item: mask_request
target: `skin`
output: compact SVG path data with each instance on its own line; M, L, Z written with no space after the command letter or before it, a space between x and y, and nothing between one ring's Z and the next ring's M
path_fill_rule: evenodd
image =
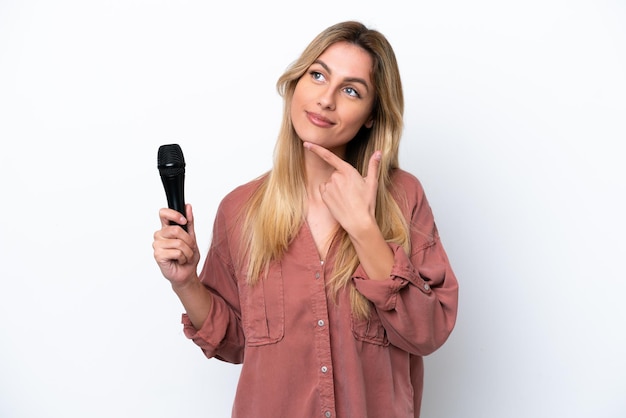
M372 111L375 100L375 89L371 79L372 59L364 49L350 43L340 42L328 47L297 83L290 110L294 128L306 149L304 162L307 182L306 221L317 247L321 261L326 255L332 237L339 226L345 229L351 239L363 268L372 280L383 280L388 278L393 265L393 255L375 221L375 206L381 153L376 151L370 158L367 175L364 179L357 170L343 160L347 144L363 126L370 128L372 124ZM192 207L188 203L185 217L170 208L162 208L159 212L162 228L154 233L153 249L155 259L162 273L170 282L174 291L181 301L194 327L200 329L208 314L211 304L211 295L201 283L196 272L200 254L197 246ZM176 225L170 225L170 221L187 226L188 233Z
M363 178L352 166L343 160L347 144L363 126L372 128L372 111L376 97L372 77L373 62L371 56L360 47L350 43L339 42L327 48L297 83L292 102L291 117L296 132L309 152L305 153L305 166L307 177L307 223L316 243L320 259L324 259L338 226L344 228L349 235L363 267L372 279L387 279L393 265L393 256L375 220L375 208L378 172L381 155L378 151L370 158L367 177Z
M314 143L330 150L341 158L344 156L346 145L357 133L362 126L372 127L372 111L375 100L375 89L371 79L372 59L366 51L355 45L343 41L332 45L325 50L309 68L297 83L292 101L290 114L295 131L304 142Z

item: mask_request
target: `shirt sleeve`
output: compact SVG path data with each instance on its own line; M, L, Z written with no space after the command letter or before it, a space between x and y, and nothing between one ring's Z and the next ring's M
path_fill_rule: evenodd
M423 356L431 353L440 347L448 338L454 327L456 321L458 301L458 283L438 234L431 209L420 185L418 183L410 218L412 251L410 256L397 244L389 244L394 254L394 264L389 278L381 281L369 279L363 268L359 266L352 277L358 291L371 301L386 331L390 343L410 353Z
M238 294L237 278L230 255L228 233L231 227L227 221L223 208L219 207L214 224L212 242L203 266L199 279L212 294L212 304L207 318L199 330L195 328L186 314L182 314L183 331L186 337L190 339L199 346L208 358L214 357L224 361L238 364L243 362L245 340L241 324L241 312Z

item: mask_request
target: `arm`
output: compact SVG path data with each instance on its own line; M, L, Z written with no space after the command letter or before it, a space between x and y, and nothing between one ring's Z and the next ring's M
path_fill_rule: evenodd
M376 200L378 185L378 177L381 155L379 151L374 153L370 158L368 167L367 176L363 178L355 168L325 148L311 143L304 143L305 147L317 155L336 170L320 188L320 195L334 218L348 234L363 268L373 280L383 280L388 277L394 263L394 257L377 224L375 216Z
M196 343L203 351L207 357L217 357L223 360L239 364L242 360L243 334L241 330L237 308L238 304L236 285L230 264L219 256L220 244L224 242L226 228L222 224L223 218L218 211L214 227L213 241L200 276L197 273L197 266L200 258L196 240L191 207L187 206L187 221L178 212L164 208L160 212L162 228L155 233L154 250L155 258L164 276L171 282L172 288L181 301L185 310L182 319L185 335ZM206 283L210 281L224 284L223 289L212 289ZM176 225L169 225L170 220L180 224L188 224L188 233ZM231 299L229 304L225 298Z
M335 169L327 181L319 187L324 202L334 217L349 235L361 262L353 278L358 291L373 303L386 330L391 343L413 354L424 355L433 351L443 344L453 329L456 318L458 285L438 235L432 212L419 181L406 173L397 178L397 189L406 194L408 203L404 209L410 229L412 251L409 257L400 246L386 243L375 221L375 209L380 153L376 152L370 159L367 177L363 178L352 166L328 150L313 143L304 143L305 148L316 154Z
M200 327L205 320L211 305L211 296L207 290L200 282L197 273L197 267L200 257L195 233L192 206L188 204L186 208L186 218L176 211L168 208L161 209L159 213L161 222L161 229L155 232L153 244L154 257L164 277L170 281L172 288L179 298L194 325ZM177 225L170 225L171 221L183 225L187 224L188 233Z
M390 274L386 280L380 281L370 280L366 271L360 266L352 278L358 290L373 303L389 338L390 343L413 354L426 355L436 350L446 341L455 325L458 301L458 285L457 281L439 237L431 210L420 184L416 180L402 185L412 202L407 214L410 222L412 250L410 255L397 245L389 244L394 254L394 264Z

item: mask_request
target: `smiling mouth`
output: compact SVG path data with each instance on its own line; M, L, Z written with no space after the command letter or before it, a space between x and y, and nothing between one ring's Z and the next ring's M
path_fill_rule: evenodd
M315 125L321 127L329 127L333 125L334 125L334 123L328 119L318 114L310 112L306 112L307 118Z

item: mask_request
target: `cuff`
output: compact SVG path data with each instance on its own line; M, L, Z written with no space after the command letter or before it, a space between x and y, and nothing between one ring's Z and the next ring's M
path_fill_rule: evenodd
M407 286L410 283L414 285L424 293L428 294L432 291L428 283L420 277L403 248L397 244L391 243L389 245L394 254L394 263L389 278L382 280L371 280L367 275L361 265L358 266L352 277L358 291L375 305L378 309L387 310L391 310L395 309L397 296L400 290Z

